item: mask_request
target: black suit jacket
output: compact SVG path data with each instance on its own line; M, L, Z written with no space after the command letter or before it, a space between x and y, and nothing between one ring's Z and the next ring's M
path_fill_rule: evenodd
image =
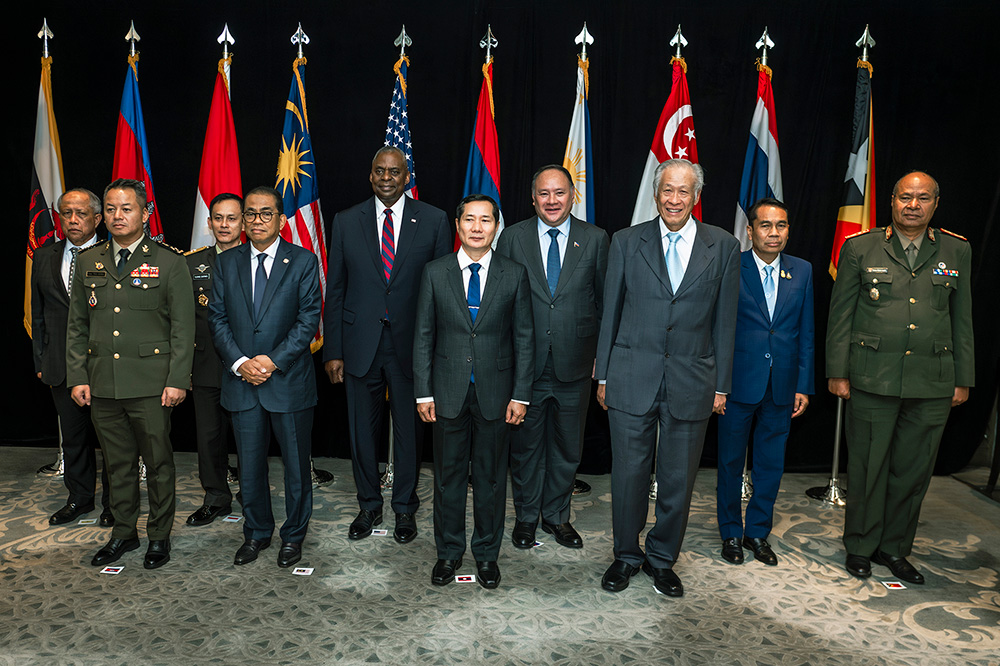
M541 258L542 248L538 233L538 217L534 216L504 230L498 242L497 253L510 257L527 268L532 301L535 349L534 379L538 380L544 369L550 345L556 377L563 382L577 381L592 376L599 329L608 256L609 240L605 230L571 217L568 241L555 294L551 295Z
M416 398L434 396L436 414L445 418L455 418L459 415L469 389L470 376L474 367L477 399L484 418L491 420L503 418L510 400L530 401L533 370L533 330L528 277L523 266L501 255L493 254L476 321L472 323L457 252L428 263L421 282L417 305L416 328L413 350L414 390Z
M32 345L35 372L42 372L41 380L52 387L64 382L66 374L66 333L69 305L69 297L61 277L61 261L67 241L63 240L36 249L33 257L31 278Z
M454 231L443 211L428 204L408 198L405 202L402 219L394 221L398 248L388 283L384 276L381 254L381 241L377 232L375 202L373 198L339 213L334 217L328 254L327 287L324 320L324 361L343 358L346 372L362 377L372 365L381 337L384 318L388 315L393 343L404 373L411 377L415 311L421 275L427 262L450 253L453 249Z

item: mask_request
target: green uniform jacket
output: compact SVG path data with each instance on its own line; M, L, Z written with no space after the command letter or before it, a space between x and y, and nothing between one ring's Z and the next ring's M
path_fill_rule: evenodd
M208 320L209 306L214 297L213 290L213 279L216 261L218 254L216 246L212 245L185 253L185 260L189 268L194 293L195 315L195 342L194 363L192 367L192 385L198 387L221 388L223 365L214 347Z
M955 386L974 386L974 349L971 310L971 250L967 240L929 227L918 254L914 270L910 270L899 236L890 225L846 239L840 254L837 278L832 292L826 350L827 377L848 378L852 387L874 394L904 398L935 398L953 396Z
M124 275L118 275L111 240L80 253L74 279L67 332L67 387L89 383L92 396L100 398L119 399L159 396L166 386L187 390L190 386L195 334L194 304L192 298L192 283L185 260L180 254L144 236L125 267Z

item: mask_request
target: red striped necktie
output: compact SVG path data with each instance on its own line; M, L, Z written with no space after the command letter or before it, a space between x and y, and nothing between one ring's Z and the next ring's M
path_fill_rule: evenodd
M385 279L388 283L391 274L395 253L394 232L392 214L391 209L386 208L384 213L385 219L383 226L381 240L381 254Z

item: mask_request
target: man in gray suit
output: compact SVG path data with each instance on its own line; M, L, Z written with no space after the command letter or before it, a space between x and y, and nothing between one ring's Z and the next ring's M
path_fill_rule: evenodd
M599 337L595 376L599 381L597 399L609 412L613 456L612 487L614 561L602 579L602 588L615 592L625 589L639 568L652 577L656 590L676 598L683 594L682 582L673 571L685 532L692 490L711 412L723 413L731 382L740 271L739 245L731 234L690 217L704 183L702 168L685 160L675 159L662 162L653 174L658 217L615 234L611 244L602 323ZM646 553L639 546L639 536L646 523L648 483L654 454L658 487L655 524L646 536Z
M466 516L467 480L471 460L475 526L470 546L477 562L477 580L487 590L498 586L501 577L496 561L502 539L504 523L509 426L523 423L531 391L533 367L533 340L530 289L525 267L491 250L499 216L497 204L488 196L476 194L463 198L458 207L456 221L461 250L427 263L421 282L417 306L413 356L414 386L418 412L423 421L434 423L434 529L438 558L432 572L433 585L450 584L461 565L466 545Z
M609 245L608 235L602 229L570 216L575 192L569 171L557 164L539 168L532 180L532 199L537 215L505 229L498 242L497 253L509 257L527 267L531 293L535 338L535 358L531 402L524 424L511 431L511 476L516 519L512 535L513 546L525 549L533 547L539 515L544 531L553 535L557 543L570 548L582 548L582 539L570 522L570 505L575 474L581 458L584 432L591 391Z

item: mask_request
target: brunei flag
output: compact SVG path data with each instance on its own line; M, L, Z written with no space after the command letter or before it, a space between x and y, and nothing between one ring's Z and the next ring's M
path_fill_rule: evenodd
M64 179L60 146L53 106L51 80L52 56L46 56L41 59L41 76L35 129L29 212L29 225L26 252L24 310L24 325L30 337L32 332L30 280L35 249L64 237L55 208L56 200L64 191Z
M147 202L146 206L149 212L146 233L155 240L163 241L163 229L155 196L137 78L137 63L140 56L136 53L129 56L118 121L112 179L127 178L141 181L145 184Z
M314 156L312 149L304 83L307 58L299 57L293 61L293 75L286 106L277 170L276 189L283 198L283 212L288 222L279 234L284 240L313 252L318 257L320 272L320 293L326 298L327 255L325 226L321 211ZM321 315L319 328L311 345L313 353L323 345L323 320Z
M874 139L871 82L873 67L868 61L858 59L853 126L852 147L845 178L844 202L839 210L829 270L831 276L836 280L838 260L842 246L847 236L876 227L875 206Z
M483 80L477 106L477 112L463 189L463 197L472 194L484 194L493 198L500 206L500 168L493 96L492 57L482 66ZM493 244L495 248L499 236L504 227L502 210ZM456 238L456 250L461 246Z
M590 119L588 105L589 81L588 73L590 61L578 56L578 66L576 96L566 149L563 160L563 165L573 177L573 183L575 191L572 214L582 221L595 223L593 176Z

